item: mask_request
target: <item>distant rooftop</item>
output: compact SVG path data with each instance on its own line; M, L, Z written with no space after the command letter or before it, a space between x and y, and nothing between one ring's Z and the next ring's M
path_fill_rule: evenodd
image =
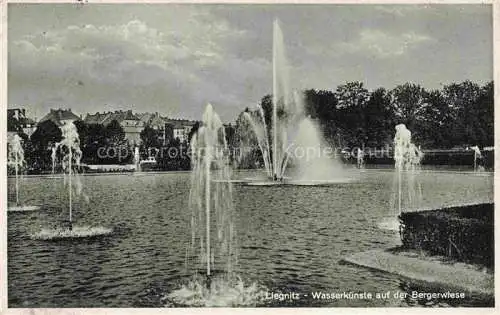
M58 108L60 109L51 109L50 112L40 119L38 123L40 123L49 120L53 121L56 125L60 126L64 123L62 121L72 120L73 121L77 120L81 120L80 117L75 114L70 110L72 109L64 109Z
M9 117L16 119L22 126L29 125L27 124L32 125L36 123L36 121L26 116L26 112L25 109L17 108L13 109L7 109L8 118Z
M176 129L180 129L185 127L187 126L191 127L195 125L196 121L194 121L183 119L168 119L165 123Z
M87 114L84 120L85 123L90 124L98 124L107 125L114 120L121 124L125 120L130 120L135 121L139 124L140 120L136 115L132 113L132 110L128 110L124 111L104 112L102 113L98 112L94 114Z

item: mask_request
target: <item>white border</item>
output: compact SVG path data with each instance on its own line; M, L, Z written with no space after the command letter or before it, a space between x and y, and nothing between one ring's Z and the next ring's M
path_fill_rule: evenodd
M204 314L208 313L225 314L277 314L309 314L313 313L322 314L416 314L424 313L461 314L468 313L495 314L499 309L500 301L496 301L496 308L446 308L432 309L410 308L238 308L234 309L228 308L137 308L93 308L89 309L79 308L7 308L7 217L6 213L7 205L6 141L7 137L6 127L7 93L7 0L0 0L0 13L1 19L0 28L1 50L0 109L2 114L0 116L2 129L0 133L0 225L2 232L0 238L0 255L2 263L0 270L0 312L7 314L56 314L61 315L88 314L103 315L126 314L148 315L159 314ZM273 1L265 0L204 0L174 1L104 0L88 0L84 5L91 5L95 3L192 3L242 4L246 3L299 4L470 4L493 4L493 37L495 97L495 148L499 148L500 130L498 124L500 117L500 90L498 86L500 82L500 56L497 52L500 44L500 1L492 0L433 0L429 1L413 0L401 0L397 1L385 0L316 0L312 1L302 0L277 0ZM16 0L8 3L79 3L75 1L55 0L50 1L40 0L36 1ZM498 263L500 246L498 241L500 229L495 223L495 233L497 241L495 245L495 258ZM495 172L494 188L495 204L498 200L497 173ZM495 297L498 297L499 288L498 269L495 275ZM496 154L495 159L495 171L500 166L500 156Z

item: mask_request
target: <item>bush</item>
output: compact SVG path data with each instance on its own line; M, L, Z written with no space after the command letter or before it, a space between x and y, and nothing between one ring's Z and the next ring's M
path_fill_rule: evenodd
M401 235L403 248L412 249L420 249L428 251L430 254L443 255L456 260L471 263L478 263L490 267L494 267L494 221L493 217L494 207L493 203L482 204L425 211L402 213L399 217L402 224Z

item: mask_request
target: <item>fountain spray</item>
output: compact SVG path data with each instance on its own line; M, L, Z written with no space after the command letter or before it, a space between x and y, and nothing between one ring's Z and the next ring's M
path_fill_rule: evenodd
M400 124L395 127L396 131L394 139L394 163L395 172L393 182L393 195L391 199L390 210L390 215L384 219L379 224L379 228L396 231L400 231L399 215L404 211L410 211L417 208L422 197L422 193L420 183L415 180L416 172L420 165L423 157L423 153L416 145L412 143L411 133L404 124Z
M470 148L474 151L474 157L473 170L476 171L478 170L478 159L481 159L482 157L481 151L480 150L478 146L477 145Z
M321 167L317 167L318 158L312 162L307 159L301 159L291 155L289 150L295 144L306 145L299 148L310 147L311 142L315 145L314 149L321 150L320 146L323 142L320 131L315 121L305 115L304 104L303 100L296 92L292 93L289 84L289 68L285 48L284 38L279 21L275 20L273 24L272 71L273 78L272 97L272 120L269 125L273 134L269 138L263 107L258 105L258 110L252 113L244 113L243 117L250 123L258 142L264 161L268 177L274 181L280 181L284 179L289 160L296 165L301 178L322 180L333 175L337 175L342 168L331 159L321 159Z
M398 191L398 207L397 205L398 215L402 213L402 187L403 183L402 176L404 172L407 179L408 201L410 207L415 200L414 174L416 169L420 164L423 156L423 153L412 142L411 133L404 124L400 124L395 127L396 131L394 142L394 151L395 169L397 173Z
M67 151L62 160L62 165L65 172L65 184L68 179L69 212L69 230L72 230L73 226L72 219L73 187L74 185L78 195L81 191L81 184L78 178L75 178L75 182L73 184L73 177L77 177L78 173L73 171L74 164L78 167L80 166L80 162L82 155L80 148L79 136L75 125L71 122L66 122L61 128L63 140L57 145Z
M191 144L191 149L193 153L192 162L193 169L191 179L190 200L189 204L192 211L191 226L192 235L191 246L191 254L199 257L202 267L206 272L208 286L213 275L213 267L216 263L219 269L223 269L229 274L232 269L234 256L233 239L234 241L232 214L233 210L232 197L232 187L230 182L231 174L225 133L223 124L209 103L204 113L201 127L193 137ZM225 261L225 265L220 263Z
M60 143L56 143L52 148L51 151L52 151L51 155L52 165L52 174L56 173L55 172L55 168L57 155L57 148L59 144Z
M9 150L8 161L9 164L14 166L15 170L15 186L16 202L16 206L19 206L19 167L21 167L25 164L24 157L24 151L22 147L21 139L19 135L15 134L12 138L9 144L10 144Z

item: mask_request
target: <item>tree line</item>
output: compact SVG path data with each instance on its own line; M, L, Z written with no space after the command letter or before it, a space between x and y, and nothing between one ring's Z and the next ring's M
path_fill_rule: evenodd
M374 148L392 145L396 124L404 123L412 133L412 138L416 144L427 149L447 149L458 147L477 145L482 148L493 145L494 118L493 81L482 86L470 81L445 85L442 89L428 90L417 84L407 83L397 86L391 90L380 88L370 91L359 81L339 85L334 91L309 89L303 92L304 114L317 121L327 142L336 147L369 147ZM260 102L269 130L271 127L272 105L272 95L265 95ZM235 129L241 129L240 133L245 133L244 121L239 116ZM281 115L286 115L286 108L281 108Z
M370 91L360 81L350 82L340 85L334 90L322 90L310 89L303 91L303 115L309 116L317 122L327 144L337 148L349 148L358 147L381 148L392 145L396 124L404 123L412 133L413 142L424 149L446 149L478 145L481 148L494 145L494 87L492 81L482 85L468 81L446 85L440 89L428 90L417 84L407 83L397 86L391 90L380 88ZM80 137L80 144L83 155L82 162L88 164L130 164L134 162L134 147L125 137L125 133L119 122L114 121L106 126L74 121ZM159 140L159 131L147 126L142 130L140 151L142 159L152 155L156 156L158 170L182 170L190 168L190 156L186 153L189 147L189 140L201 124L197 123L191 131L187 141L182 142L177 139L169 139L166 143ZM17 131L24 140L24 147L27 165L35 171L49 170L52 166L51 147L62 139L61 131L55 123L46 120L38 125L36 130L29 138L18 125L8 117L8 131ZM239 167L253 167L257 164L262 164L262 156L254 133L241 112L234 124L227 124L225 130L229 146L236 150L231 150L231 160ZM272 95L265 95L260 102L269 135L271 135ZM100 157L97 151L102 148L117 147L126 148L127 156ZM286 119L290 114L280 102L277 110L280 119ZM247 109L243 111L253 115L261 115L260 111ZM172 149L180 154L175 155L167 154Z
M392 147L396 124L405 124L412 133L412 141L423 149L442 149L463 148L476 145L480 147L493 146L494 140L494 87L492 81L482 85L467 80L463 82L445 85L440 89L428 90L417 84L411 83L401 84L390 90L381 87L370 92L359 80L339 85L335 90L324 90L310 89L303 91L302 99L305 116L309 116L317 122L327 144L336 148L345 148L366 147L374 149ZM269 137L271 133L273 108L272 95L265 95L260 102L263 114L257 109L251 110L247 108L239 115L234 128L234 138L228 141L233 144L254 147L242 156L240 162L246 167L250 167L262 157L255 137L242 113L246 112L255 116L264 116ZM285 120L291 113L278 101L278 117ZM292 111L297 105L292 102Z
M135 164L135 146L126 136L123 128L118 121L114 120L105 126L101 124L88 124L81 120L77 120L73 122L78 132L82 154L81 164L106 165L114 164L118 165ZM22 128L15 119L8 118L8 131L17 132L23 140L23 147L27 171L31 173L48 172L52 170L52 150L63 138L61 130L56 123L48 119L38 124L36 130L29 136L23 132ZM157 163L154 169L169 170L186 170L190 168L190 158L185 153L188 146L187 141L181 142L178 138L169 140L165 143L158 141L159 131L147 126L141 132L140 158L145 159L150 156L155 156ZM56 155L56 172L61 172L62 151L57 150Z

